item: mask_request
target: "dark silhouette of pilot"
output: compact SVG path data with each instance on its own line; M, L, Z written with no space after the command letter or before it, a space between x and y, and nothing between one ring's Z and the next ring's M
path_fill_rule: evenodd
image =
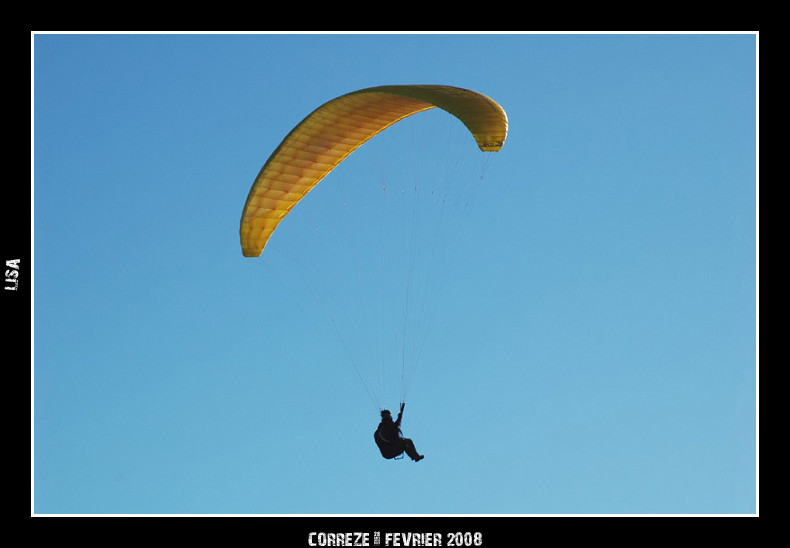
M400 428L405 403L401 403L400 411L396 421L393 421L390 410L381 410L381 421L377 429L374 434L375 441L383 457L387 459L391 459L399 456L405 452L412 460L416 462L424 458L424 455L418 454L411 439L403 437Z

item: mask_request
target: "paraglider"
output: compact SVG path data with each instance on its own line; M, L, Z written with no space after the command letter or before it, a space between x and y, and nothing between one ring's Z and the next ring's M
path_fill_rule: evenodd
M326 103L312 112L289 133L268 159L255 179L244 206L240 226L240 236L243 255L249 257L260 256L272 233L280 222L305 195L350 154L368 140L388 127L413 114L438 107L449 112L461 120L471 133L481 151L498 151L503 145L507 135L507 117L505 112L495 101L477 92L448 86L418 85L400 85L367 88L341 96Z
M392 420L391 412L385 409L381 411L381 421L374 434L374 439L383 457L387 459L391 459L396 458L405 452L413 461L418 462L424 458L424 455L418 453L412 440L403 436L400 427L405 405L402 401L396 422Z
M259 172L249 192L242 213L239 230L242 252L245 257L259 257L279 224L308 193L353 152L373 137L394 124L417 113L437 108L446 111L461 121L471 134L481 152L499 151L506 139L508 130L507 114L498 103L481 93L456 87L436 85L391 85L363 89L346 94L329 101L316 109L293 128L272 153ZM391 412L380 406L381 422L373 437L384 458L395 458L405 453L416 462L422 459L411 440L402 436L400 426L405 403L401 403L397 420L393 422Z

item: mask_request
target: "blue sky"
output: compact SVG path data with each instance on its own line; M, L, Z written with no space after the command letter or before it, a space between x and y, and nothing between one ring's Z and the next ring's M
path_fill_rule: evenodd
M112 35L38 34L34 38L34 509L37 514L748 514L756 513L756 39L755 35ZM508 112L510 131L505 147L481 168L459 122L434 111L415 116L366 144L304 200L276 232L260 260L241 256L237 225L250 184L270 153L294 125L324 101L366 86L413 83L444 84L473 89L494 98ZM359 378L382 372L397 385L401 332L385 327L406 321L421 345L402 427L427 457L421 462L383 460L372 441L378 410ZM398 229L422 238L414 274L429 297L404 318ZM439 222L431 199L415 210L393 198L417 186L456 203ZM392 409L400 399L392 391L381 393ZM384 195L395 201L371 211Z

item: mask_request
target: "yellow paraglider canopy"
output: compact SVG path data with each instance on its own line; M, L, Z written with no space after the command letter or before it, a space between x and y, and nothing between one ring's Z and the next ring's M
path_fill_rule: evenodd
M245 257L259 257L276 226L308 192L351 153L368 140L396 122L416 113L438 107L456 116L469 130L482 151L498 151L506 139L508 126L506 113L495 101L477 92L454 87L430 85L395 85L363 89L341 96L326 103L312 112L289 133L268 159L255 179L244 206L240 226L241 247Z

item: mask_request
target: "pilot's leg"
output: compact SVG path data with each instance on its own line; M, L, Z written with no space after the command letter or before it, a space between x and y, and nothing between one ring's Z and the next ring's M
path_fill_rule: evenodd
M415 462L420 460L425 457L417 452L415 446L411 439L407 438L403 438L402 441L403 441L406 454Z

